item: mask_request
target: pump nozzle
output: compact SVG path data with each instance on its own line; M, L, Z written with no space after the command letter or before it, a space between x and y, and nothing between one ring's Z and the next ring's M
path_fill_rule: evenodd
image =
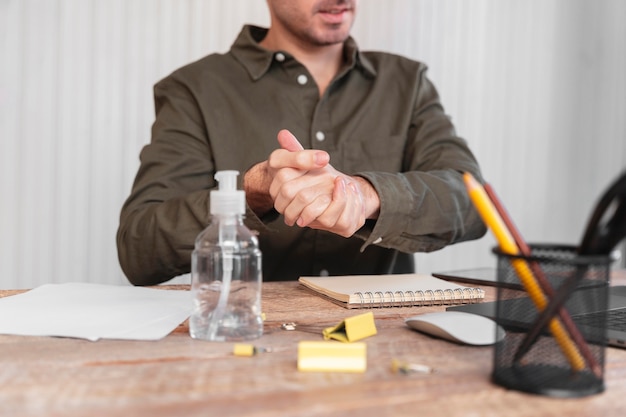
M219 183L219 191L235 191L237 190L236 186L236 182L239 172L234 170L227 170L223 171L217 171L214 177Z
M240 173L235 170L226 170L216 172L215 177L219 184L218 190L211 190L210 196L211 214L230 215L245 214L245 192L237 189L237 177Z

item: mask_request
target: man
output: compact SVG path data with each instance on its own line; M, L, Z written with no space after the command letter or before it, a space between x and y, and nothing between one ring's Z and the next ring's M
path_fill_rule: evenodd
M482 236L486 231L466 194L461 175L465 170L480 178L479 166L463 140L457 137L422 64L390 54L359 51L350 34L358 0L267 0L272 23L269 30L246 25L228 53L211 55L178 70L155 85L156 116L151 141L141 152L141 164L131 193L122 210L117 240L120 264L134 285L153 285L189 271L195 237L209 224L209 191L217 186L213 177L217 170L238 169L247 200L246 224L259 232L264 281L297 279L300 275L325 275L402 273L414 271L412 252L437 250L449 244Z

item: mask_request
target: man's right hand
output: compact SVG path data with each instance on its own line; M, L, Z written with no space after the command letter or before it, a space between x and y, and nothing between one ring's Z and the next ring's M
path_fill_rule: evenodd
M262 200L265 214L272 206L284 216L286 224L329 231L345 237L352 236L364 223L366 218L375 218L378 213L380 202L374 189L365 179L358 177L351 177L336 170L329 164L330 157L326 152L317 150L305 150L293 135L288 130L281 130L277 136L281 148L273 152L266 162L259 163L246 173L244 184L253 184L252 179L256 179L259 186L256 190L262 190L260 196L266 189L270 198L266 194ZM253 200L248 196L248 203L252 206ZM247 195L251 187L246 186Z
M248 204L258 216L262 216L275 207L274 197L271 191L276 175L280 175L280 181L273 186L275 194L280 187L279 183L289 181L304 175L309 171L321 168L327 165L330 159L328 153L318 150L305 150L296 138L287 130L281 130L278 134L278 141L281 148L273 151L267 161L263 161L255 165L244 174L243 184Z

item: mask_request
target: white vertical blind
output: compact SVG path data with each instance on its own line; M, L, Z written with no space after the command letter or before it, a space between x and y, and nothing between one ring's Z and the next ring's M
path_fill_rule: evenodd
M119 211L136 172L140 148L148 142L153 115L152 85L178 67L213 52L226 52L244 23L269 24L265 1L237 0L0 0L0 284L0 288L26 288L49 282L84 281L107 283L126 283L117 261L115 240ZM362 48L392 51L427 63L449 114L480 160L487 179L494 185L528 240L575 243L599 192L626 166L626 27L626 2L619 0L547 0L543 2L487 0L362 0L353 33ZM456 245L435 253L417 255L420 271L492 264L491 236L478 241Z
M493 184L528 241L578 244L593 205L605 187L626 165L626 83L623 75L626 68L626 29L623 24L626 13L626 3L618 1L493 1L471 2L471 7L459 0L436 3L437 17L432 20L436 33L447 33L446 28L460 31L445 43L446 53L439 54L437 45L426 47L416 55L431 63L432 73L442 93L443 101L456 123L460 134L468 139L480 160L486 179ZM479 241L450 247L432 255L417 255L418 267L425 272L466 266L493 265L494 260L489 251L496 242L489 236Z

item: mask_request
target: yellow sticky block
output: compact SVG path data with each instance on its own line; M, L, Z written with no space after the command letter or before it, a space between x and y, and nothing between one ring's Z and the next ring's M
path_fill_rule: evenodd
M255 346L251 344L234 344L233 350L233 354L236 356L253 356L257 353L256 350Z
M361 342L348 344L343 344L331 341L300 341L298 347L298 371L328 372L365 372L367 363L366 350L366 344Z
M336 326L327 328L323 330L323 335L326 340L332 339L344 342L354 342L377 334L377 330L375 324L374 317L372 312L370 312L347 318Z

